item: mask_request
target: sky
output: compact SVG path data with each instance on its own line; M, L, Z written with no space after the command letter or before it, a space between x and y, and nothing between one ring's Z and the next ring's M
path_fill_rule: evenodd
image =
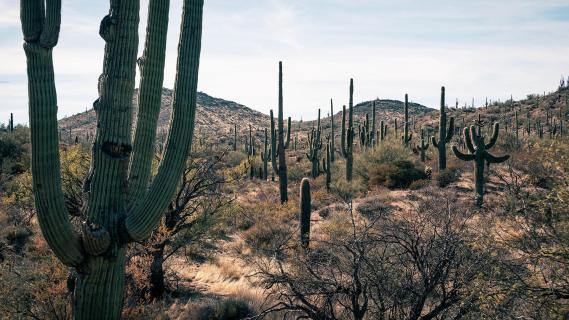
M486 97L492 100L522 99L528 94L555 90L562 74L569 76L569 0L397 0L205 0L201 63L198 89L210 95L237 102L266 113L278 104L278 60L284 63L284 100L285 114L296 119L315 119L318 107L328 111L330 98L334 99L337 111L347 102L349 79L354 77L356 102L378 98L402 100L406 92L412 101L432 107L439 105L440 86L446 86L448 104L454 104L454 100L482 105ZM102 69L104 43L98 34L100 20L108 11L108 1L75 0L63 2L60 42L54 50L55 75L58 94L59 119L86 110L97 97L96 84ZM0 123L5 123L12 111L17 123L28 123L25 58L19 19L19 0L0 0ZM170 21L164 87L173 88L177 51L182 0L171 0ZM140 55L144 41L148 0L141 0Z

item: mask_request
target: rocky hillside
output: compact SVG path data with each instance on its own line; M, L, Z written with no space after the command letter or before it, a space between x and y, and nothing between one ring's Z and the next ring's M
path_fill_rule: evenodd
M228 143L232 140L234 123L238 125L239 139L245 139L250 124L258 138L262 139L262 130L271 125L269 116L237 103L210 96L199 91L197 98L198 108L196 120L196 137L201 138L206 136L215 137L222 143ZM60 133L62 141L73 141L77 136L80 141L91 140L96 132L96 116L94 110L91 109L85 112L77 114L59 121ZM170 118L173 95L173 90L163 88L162 106L159 118L158 139L164 139L167 132ZM392 100L376 100L378 121L402 116L403 111L403 102ZM357 104L354 108L356 121L363 119L366 113L371 113L373 100ZM410 103L410 115L419 115L427 113L430 109L420 104ZM315 121L298 122L293 120L293 128L301 128L301 135L314 125ZM341 120L341 108L336 107L335 112L339 111L335 116L334 120L339 127ZM134 118L135 120L138 108L138 94L135 93L133 100L134 106ZM329 121L326 116L330 110L323 110L322 118L323 124ZM313 117L316 118L316 112Z

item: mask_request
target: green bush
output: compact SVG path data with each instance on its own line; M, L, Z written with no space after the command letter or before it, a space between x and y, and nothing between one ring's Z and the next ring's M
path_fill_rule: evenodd
M379 199L375 198L362 203L357 207L357 212L363 216L371 218L378 217L387 213L392 207L386 204Z
M370 180L372 171L380 165L388 165L403 161L412 162L413 156L410 150L405 148L400 142L396 143L390 141L386 141L381 143L375 148L356 156L354 163L354 172L355 176L359 177L366 183Z
M435 178L438 187L444 188L453 183L459 180L460 176L459 171L455 168L448 168L446 169L441 171L435 174Z
M375 186L383 186L392 189L404 189L409 187L412 182L426 178L423 170L417 168L413 162L406 160L399 160L392 164L383 164L375 166L370 172L370 185Z
M246 158L246 154L242 152L238 151L229 151L225 157L226 164L230 167L235 167L241 164L241 162L245 160Z
M219 301L210 300L202 303L189 311L188 319L201 320L238 320L253 316L254 313L246 300L231 298L225 300Z

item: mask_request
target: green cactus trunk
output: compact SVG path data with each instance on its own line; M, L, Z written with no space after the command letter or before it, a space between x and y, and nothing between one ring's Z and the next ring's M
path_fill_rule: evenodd
M330 103L331 103L330 110L330 122L331 128L330 145L331 151L330 158L331 162L335 162L335 133L334 114L333 101L331 98Z
M288 180L286 159L285 146L284 136L283 111L283 83L282 62L279 62L279 98L278 103L279 107L278 114L278 159L279 157L278 164L279 188L280 198L281 203L284 203L288 201Z
M13 132L14 130L14 124L13 113L10 113L9 129L10 132Z
M311 196L310 183L308 179L304 178L301 183L300 192L300 218L299 216L300 224L300 239L301 247L305 250L309 248L310 236L310 232L311 204Z
M146 167L143 162L131 163L137 153L144 159L146 140L155 134L156 127L141 119L148 113L141 108L139 112L134 145L131 138L132 116L132 100L134 91L138 42L139 0L111 0L111 12L101 22L100 34L106 43L103 73L99 79L99 98L94 104L98 122L93 149L93 161L84 188L87 201L82 213L83 223L81 230L74 230L64 203L61 189L57 123L57 98L54 79L52 52L58 40L62 2L55 0L45 2L22 0L21 5L21 17L27 60L31 139L32 145L32 172L38 220L47 243L62 263L74 269L70 284L74 287L73 310L75 319L120 319L125 279L125 253L129 242L145 240L158 223L162 213L169 203L183 172L192 141L196 104L197 80L201 41L201 27L203 0L184 0L178 62L170 137L157 174L149 188L145 185L141 188L144 192L136 199L130 197L129 192L136 192L136 181L145 180L133 174L129 176L129 168ZM147 29L146 58L153 52L156 64L161 58L161 48L154 36L166 37L164 28L153 25ZM141 92L141 98L154 99L161 76L148 68L147 61L141 61L142 77L153 84L144 86L148 92ZM150 1L149 20L157 23L168 9L168 0Z
M404 113L404 131L403 142L406 148L407 146L408 148L412 137L412 132L410 135L409 132L409 111L408 98L408 94L405 94Z
M355 136L355 132L353 126L353 79L350 79L349 100L349 108L348 123L346 128L346 110L345 106L343 107L342 118L341 141L341 151L342 155L346 161L346 181L351 182L353 178L353 140Z
M454 118L451 117L449 125L447 130L447 121L445 109L445 87L441 87L441 92L440 116L439 123L439 139L438 143L436 139L433 135L431 141L434 147L438 149L438 157L439 171L446 170L446 144L450 142L454 133Z
M476 205L480 206L483 204L484 194L484 168L486 164L497 163L501 163L509 159L509 155L498 157L491 154L487 151L494 146L497 141L499 133L499 124L495 123L493 127L493 132L489 143L485 144L485 136L482 135L480 127L472 126L463 130L463 138L470 154L462 154L455 145L451 148L456 157L464 161L474 161L475 197L475 201Z

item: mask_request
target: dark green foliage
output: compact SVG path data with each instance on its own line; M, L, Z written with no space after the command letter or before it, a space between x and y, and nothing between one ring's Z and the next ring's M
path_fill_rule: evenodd
M310 221L312 208L311 207L311 200L310 181L306 178L304 178L301 183L300 190L300 214L299 218L300 224L300 241L301 245L304 249L308 249L309 245L310 237Z
M441 92L440 116L439 121L439 139L438 143L434 135L431 140L434 147L438 149L439 161L439 171L446 169L446 144L450 142L454 133L454 118L450 118L448 129L447 126L447 116L445 110L445 87L441 87Z
M425 179L425 172L417 168L413 162L405 160L400 160L390 164L381 164L373 168L370 173L370 185L383 186L392 189L403 189L408 188L413 181Z
M486 164L490 165L492 163L501 163L509 159L509 155L498 157L491 154L487 151L495 145L497 141L499 133L499 123L494 123L493 130L491 138L488 144L485 143L485 137L481 132L481 126L472 126L468 128L464 128L463 134L463 138L470 154L464 154L458 150L456 146L451 147L454 153L459 159L466 161L474 161L475 191L476 194L475 199L476 204L480 206L483 204L484 189L484 169Z
M350 79L349 102L349 108L348 123L346 127L346 110L345 106L343 107L342 118L341 141L341 155L345 158L346 162L346 181L352 181L353 177L353 140L355 136L355 131L353 125L353 79Z
M442 188L446 187L452 183L458 181L460 177L460 173L457 169L453 169L447 168L447 169L440 171L435 174L435 179L437 183L437 186Z

